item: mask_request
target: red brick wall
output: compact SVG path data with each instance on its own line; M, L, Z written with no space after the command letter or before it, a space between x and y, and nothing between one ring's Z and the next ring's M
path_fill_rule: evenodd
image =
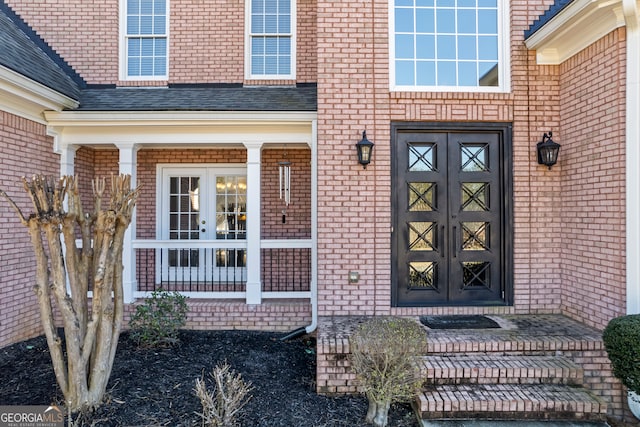
M553 1L510 1L511 33L511 93L389 93L388 0L358 0L351 2L298 0L298 82L318 81L319 306L321 315L376 314L418 314L430 312L564 312L599 327L624 308L623 246L623 116L621 75L623 62L624 31L616 31L560 66L538 66L534 54L523 45L523 32ZM513 124L514 306L503 308L394 309L390 307L391 227L391 165L390 122L402 120L444 122L504 122ZM172 82L243 82L244 0L215 1L204 10L196 0L172 0L170 76ZM43 0L9 0L9 4L40 32L90 83L117 83L117 0L104 1L101 7L78 0L65 0L65 7ZM155 163L163 161L193 162L208 161L221 151L142 150L139 155L138 179L148 194L140 202L138 211L139 237L150 237L155 228L150 226L155 219ZM535 144L549 129L563 146L559 164L550 170L535 164ZM354 145L365 128L376 146L372 163L365 171L356 163ZM99 151L94 173L98 175L117 170L117 151ZM305 229L306 207L291 206L288 226ZM263 204L273 211L263 229L276 230L280 208L268 200ZM361 282L349 285L346 274L353 270L361 272ZM616 143L611 153L604 150L606 141ZM244 163L244 157L226 152L225 156L238 156L237 160ZM586 80L595 87L585 91ZM181 26L188 16L189 27Z
M2 218L0 227L0 347L41 334L39 310L33 288L35 277L35 260L27 229L20 222L16 214L4 199L0 199L0 211ZM56 176L59 174L59 156L53 153L52 140L47 136L43 125L0 111L0 163L2 167L0 178L0 187L13 199L27 217L33 211L30 199L23 189L21 181L22 176L30 177L39 173Z
M244 79L245 0L232 0L203 2L199 0L169 0L170 15L169 32L169 83L242 83ZM118 81L119 11L119 0L102 0L88 2L84 0L65 0L53 2L46 0L8 0L7 4L38 32L89 84L117 84L125 86L163 85L168 82ZM297 75L297 82L315 82L317 69L315 55L315 0L298 0ZM282 84L282 81L259 82L251 80L250 84Z
M562 262L559 278L561 284L563 311L575 318L599 328L604 327L610 319L625 313L626 299L625 252L625 111L625 30L619 28L561 65L560 117L562 124L562 133L558 139L561 147L561 186L553 188L562 194L560 231Z
M593 71L583 67L568 75L575 63L570 61L562 67L536 65L535 52L529 52L523 44L524 30L553 2L511 1L511 93L485 93L389 92L388 31L388 0L348 2L318 1L318 58L319 242L319 315L461 313L483 312L504 313L565 313L575 316L587 305L593 308L579 319L591 318L590 324L603 328L605 319L625 307L620 296L603 298L610 285L619 290L624 286L621 270L624 254L611 242L624 240L622 225L624 208L621 203L624 171L617 172L607 190L597 189L598 194L608 190L606 214L602 202L594 215L604 215L596 233L583 239L600 248L606 234L605 245L615 246L606 256L605 271L595 275L612 280L610 284L601 279L580 289L569 299L568 294L591 273L600 268L595 256L603 251L592 249L593 256L577 263L570 271L585 271L581 280L569 279L563 274L565 249L574 245L578 230L566 233L564 202L566 187L559 188L558 183L582 168L562 150L560 164L550 170L536 163L535 143L550 129L561 144L568 139L571 126L582 127L582 142L589 133L589 124L602 122L588 109L570 122L564 119L565 95L582 84L578 78L572 90L567 86L572 77L592 78ZM513 124L513 201L514 305L510 307L390 308L391 229L391 166L390 125L391 121L456 122L505 122ZM625 62L620 43L610 52L611 43L605 40L591 48L585 58L604 51L589 63L615 80L622 73L611 71L606 64ZM612 115L617 119L601 128L620 143L623 123L619 118L619 85L605 79L598 99L605 99L605 89L616 92L616 98L606 98L614 110L610 113L603 102L604 122ZM369 139L376 143L372 164L364 171L357 163L353 146L366 128ZM573 196L576 211L592 209L576 192ZM618 147L614 157L609 158L611 172L623 161ZM347 275L350 270L360 271L360 283L348 284ZM374 25L358 25L364 13ZM584 303L569 309L579 297ZM589 97L583 85L581 95ZM570 182L580 183L575 176Z

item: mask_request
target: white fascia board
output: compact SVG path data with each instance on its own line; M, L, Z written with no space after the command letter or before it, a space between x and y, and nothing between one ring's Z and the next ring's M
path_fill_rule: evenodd
M202 111L143 111L139 112L123 111L108 112L102 111L46 111L45 116L49 124L55 126L131 126L140 125L144 126L155 125L175 126L204 125L223 125L227 124L236 125L243 123L248 124L279 124L284 125L305 122L310 123L317 118L317 112L271 112L267 111L253 112L244 112L240 111L228 112Z
M22 117L41 123L46 123L42 113L46 110L53 110L60 111L66 108L76 108L79 104L77 101L41 84L30 79L4 66L0 66L0 109L4 110Z
M194 147L210 145L241 146L245 143L253 141L268 144L311 144L312 134L312 124L318 115L314 112L87 112L69 111L59 112L47 111L45 115L50 129L55 130L61 145L110 145L128 142L141 146L166 147L187 146Z
M567 6L552 19L527 39L525 41L526 48L537 51L537 64L558 65L587 47L615 29L625 25L625 20L622 11L622 0L575 0Z

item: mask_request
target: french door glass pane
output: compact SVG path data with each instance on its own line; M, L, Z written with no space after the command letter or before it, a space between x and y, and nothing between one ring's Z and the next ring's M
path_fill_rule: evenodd
M200 178L196 176L184 176L178 177L174 176L169 178L169 187L170 191L169 196L169 238L173 240L198 240L200 236L199 224L200 220L199 203L199 192ZM197 250L169 250L169 263L171 267L197 267L199 262Z

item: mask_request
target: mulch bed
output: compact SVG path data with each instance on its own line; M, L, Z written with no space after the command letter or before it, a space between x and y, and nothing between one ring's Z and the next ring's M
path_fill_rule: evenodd
M260 332L232 331L181 331L181 345L166 349L138 349L125 332L121 336L105 403L93 413L85 414L80 425L89 426L201 426L201 418L196 414L203 409L193 391L196 379L204 376L210 381L209 373L219 363L225 361L254 387L249 403L243 408L239 421L242 426L259 427L363 427L367 406L366 399L361 396L329 397L317 395L315 391L315 346L312 338L304 337L284 342L280 340L282 335ZM52 403L62 406L63 399L55 380L45 338L40 337L0 349L0 405L47 405ZM395 405L391 407L389 425L399 427L414 427L417 423L409 405Z

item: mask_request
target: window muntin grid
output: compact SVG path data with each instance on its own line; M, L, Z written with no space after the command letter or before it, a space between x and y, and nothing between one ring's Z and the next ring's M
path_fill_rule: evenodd
M295 0L250 0L250 23L249 27L250 71L252 78L269 77L289 77L293 75L293 25L292 14Z
M168 60L167 49L168 27L168 0L126 0L125 44L126 48L126 78L151 78L155 79L167 77L167 64Z
M497 89L505 86L500 68L505 66L500 50L502 45L501 16L500 10L504 0L393 0L390 8L391 44L392 85L396 90L419 89L452 90Z

